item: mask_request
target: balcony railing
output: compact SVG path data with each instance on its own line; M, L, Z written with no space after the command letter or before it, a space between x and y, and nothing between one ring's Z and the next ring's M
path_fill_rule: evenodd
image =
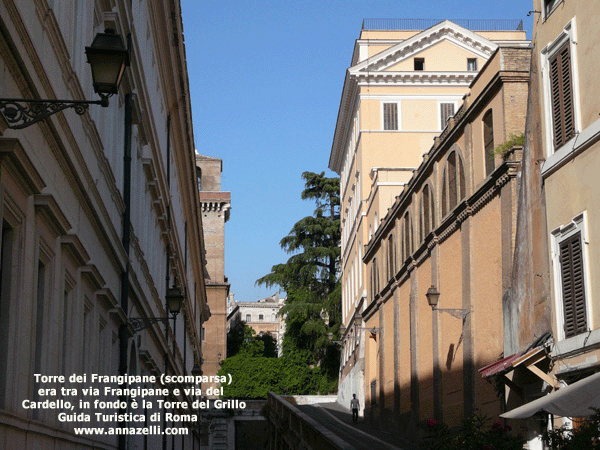
M445 20L446 19L363 19L362 30L423 30L431 27ZM448 19L456 24L472 31L510 31L514 30L523 31L523 21L518 19Z

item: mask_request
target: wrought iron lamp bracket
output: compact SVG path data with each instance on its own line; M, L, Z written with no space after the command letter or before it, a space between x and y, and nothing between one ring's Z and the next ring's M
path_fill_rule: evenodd
M454 317L464 320L469 313L470 315L470 311L463 309L450 309L440 308L434 307L433 310L435 311L446 312L453 316Z
M31 99L16 99L12 98L0 99L0 112L11 129L22 129L41 121L58 112L72 107L78 115L83 115L92 104L97 104L107 108L109 103L107 95L101 95L101 100L90 101L84 100L55 100L45 99L41 100Z
M167 323L170 319L175 319L175 317L166 317L162 318L130 318L127 323L131 325L135 332L138 332L147 328L158 322L163 322Z

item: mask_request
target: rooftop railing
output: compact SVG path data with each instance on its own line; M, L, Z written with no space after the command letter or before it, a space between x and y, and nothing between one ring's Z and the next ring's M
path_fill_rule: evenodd
M445 19L363 19L362 30L424 30L444 21ZM467 29L474 31L510 31L514 30L523 31L523 21L518 19L447 19L452 22Z

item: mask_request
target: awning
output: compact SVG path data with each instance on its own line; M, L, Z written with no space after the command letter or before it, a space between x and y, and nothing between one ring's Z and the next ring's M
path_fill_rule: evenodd
M570 385L559 389L549 394L503 414L500 416L506 418L521 419L530 417L539 412L544 412L564 417L586 417L591 415L595 412L591 408L600 408L600 372L576 382Z
M482 377L487 378L494 375L512 370L514 361L518 359L524 352L520 352L504 358L503 358L492 363L479 369L478 370Z

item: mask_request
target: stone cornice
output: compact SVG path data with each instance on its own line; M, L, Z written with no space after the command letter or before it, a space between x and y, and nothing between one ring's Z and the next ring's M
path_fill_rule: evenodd
M493 42L448 20L446 20L434 26L383 51L351 68L350 72L369 71L380 71L395 64L399 61L409 57L418 52L443 40L447 39L466 47L483 58L488 59L498 46Z
M457 85L469 86L474 79L476 74L475 72L439 72L417 71L400 71L398 72L388 71L382 72L362 72L349 75L359 86L367 84L371 85L378 85L387 84L394 85L398 84L407 85L430 85L434 84Z
M483 58L488 59L498 46L493 42L450 21L446 20L408 39L404 40L372 57L348 69L344 83L329 162L329 168L337 173L341 174L348 133L352 113L357 101L359 83L390 84L438 84L467 85L472 82L476 73L470 72L385 72L384 69L426 47L445 39L467 48Z

